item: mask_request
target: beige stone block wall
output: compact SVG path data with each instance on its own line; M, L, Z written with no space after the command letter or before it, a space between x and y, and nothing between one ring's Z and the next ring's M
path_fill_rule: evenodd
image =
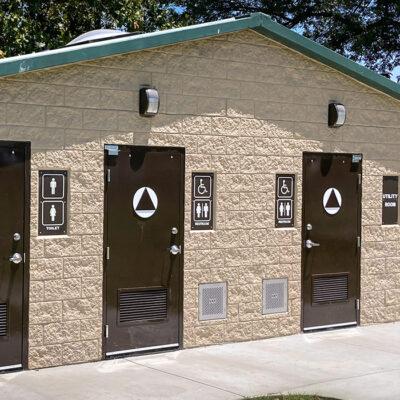
M185 259L184 274L184 343L187 347L292 334L300 331L301 295L301 196L302 152L307 151L363 153L363 224L361 320L363 324L400 320L400 227L381 227L381 184L383 174L400 174L400 155L399 135L400 107L398 102L299 54L250 31L220 37L103 59L65 67L28 73L0 80L0 131L2 139L32 141L32 191L30 325L29 363L32 368L93 360L101 358L103 191L103 144L108 143L177 146L186 147ZM37 238L37 171L42 168L67 168L70 173L69 233L65 238ZM192 171L214 171L216 175L216 226L213 232L190 232L190 178ZM297 179L296 226L291 229L274 229L274 195L275 173L296 173ZM203 322L198 321L197 295L199 283L228 281L228 319ZM288 277L289 283L289 305L287 313L263 316L261 300L262 278ZM151 120L138 116L138 89L145 84L157 86L161 96L160 114ZM327 128L327 105L332 99L345 103L348 113L346 126L335 130Z
M102 280L102 241L103 203L101 195L103 188L103 159L99 139L96 151L76 148L72 149L64 148L64 133L59 133L62 137L62 147L50 150L37 148L33 140L32 171L32 195L31 254L30 325L29 367L33 368L100 359L101 352ZM69 200L68 235L56 238L37 237L38 191L38 169L67 169L69 173ZM74 115L71 112L63 113L63 115Z

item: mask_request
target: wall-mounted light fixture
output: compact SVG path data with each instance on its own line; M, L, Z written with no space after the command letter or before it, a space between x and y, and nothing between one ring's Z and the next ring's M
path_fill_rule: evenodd
M157 89L148 87L140 88L139 95L139 109L140 115L148 117L154 116L158 113L159 107L159 101L160 103L159 95Z
M340 127L345 123L346 117L346 110L343 104L333 102L329 104L328 115L328 125L329 127L333 127L335 128Z

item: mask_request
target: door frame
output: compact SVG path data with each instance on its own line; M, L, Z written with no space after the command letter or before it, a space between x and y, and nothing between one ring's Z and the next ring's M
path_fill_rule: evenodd
M184 274L183 270L185 249L184 245L185 223L185 165L186 155L184 147L168 146L152 146L124 144L118 144L117 147L142 148L150 150L167 151L172 150L176 150L182 155L181 164L181 185L179 205L180 206L179 219L179 223L181 228L178 233L178 237L181 244L182 251L179 258L179 282L179 300L178 305L179 309L178 326L178 339L179 345L177 349L183 349L183 322ZM107 289L106 285L107 251L107 231L108 227L107 208L107 192L108 174L106 161L107 159L107 151L106 146L115 146L112 144L104 144L104 159L103 163L104 167L103 176L104 181L103 216L103 257L102 261L103 271L103 288L102 292L103 298L102 304L103 308L102 317L102 360L111 358L106 356L106 336L105 327L107 320ZM145 352L139 351L136 353L131 353L121 354L121 357L139 355ZM167 352L168 348L159 350ZM119 357L114 355L112 358Z
M356 153L328 152L303 152L302 157L302 195L301 242L301 308L300 327L302 332L304 333L304 285L305 259L305 246L304 248L305 237L305 179L304 181L306 167L305 164L305 157L313 155L313 156L320 157L324 155L341 156L351 156ZM362 189L363 167L362 163L363 159L363 155L360 152L355 154L361 154L361 159L359 162L361 166L359 173L359 188L357 202L358 206L357 219L357 231L360 238L360 246L358 249L356 271L358 278L357 291L358 305L359 303L358 310L356 307L356 316L357 326L360 325L360 312L361 306L360 302L361 284L361 257L362 235ZM306 332L312 332L312 330Z
M20 141L0 140L0 144L9 147L19 147L24 149L25 156L24 171L24 184L23 188L24 192L24 202L23 213L24 217L23 226L23 235L24 241L23 250L25 258L23 265L24 266L23 275L23 290L22 294L23 298L22 321L22 347L21 358L22 369L28 369L28 356L29 318L29 300L30 266L30 236L31 214L30 206L31 204L31 142L27 141Z

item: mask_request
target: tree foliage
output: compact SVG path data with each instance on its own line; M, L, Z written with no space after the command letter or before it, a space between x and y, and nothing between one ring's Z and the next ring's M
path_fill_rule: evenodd
M179 24L177 13L174 9L168 6L168 2L162 1L147 0L143 1L139 0L34 0L23 1L19 0L0 0L0 48L6 56L18 55L48 49L53 49L63 46L77 36L90 30L104 28L121 29L129 31L151 31L175 26Z
M330 48L387 76L400 62L400 0L394 0L177 0L173 1L137 0L26 0L0 0L0 51L6 56L16 55L63 46L78 35L93 29L106 28L118 28L129 31L150 31L225 18L260 11L270 15L276 21Z
M400 0L227 0L203 0L193 1L179 0L175 3L184 8L184 17L192 22L202 22L260 11L270 15L274 20L286 26L299 32L325 46L369 67L385 75L389 75L393 68L400 64Z

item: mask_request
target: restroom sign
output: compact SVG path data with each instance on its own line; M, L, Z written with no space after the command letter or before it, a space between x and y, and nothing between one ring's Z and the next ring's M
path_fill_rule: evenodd
M39 219L38 223L39 227L38 235L65 235L67 232L67 186L68 172L64 170L40 170L39 175Z
M213 221L214 181L214 173L192 173L192 205L191 228L193 230L213 230Z
M277 174L276 177L275 210L275 227L277 228L294 227L294 206L295 184L295 174Z
M383 179L382 204L382 225L394 225L398 223L398 176L384 176Z

